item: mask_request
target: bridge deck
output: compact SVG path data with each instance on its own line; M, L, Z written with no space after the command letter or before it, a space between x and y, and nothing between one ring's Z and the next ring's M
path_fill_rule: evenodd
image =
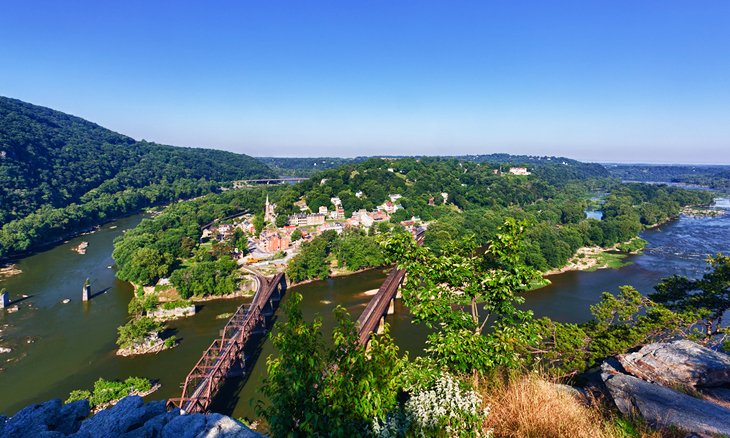
M237 363L242 354L244 346L257 326L265 321L264 308L266 304L284 280L284 274L280 273L273 277L271 281L263 282L250 304L241 305L230 319L221 332L221 337L214 340L187 376L183 386L182 397L168 400L168 405L175 405L188 413L199 412L206 412L224 380L233 366Z
M380 319L386 315L391 301L395 298L398 289L401 285L405 277L406 271L395 267L391 271L358 319L358 330L359 342L362 346L368 343L372 335L377 329L380 323ZM422 245L425 237L425 230L420 230L416 235L416 241L418 245Z

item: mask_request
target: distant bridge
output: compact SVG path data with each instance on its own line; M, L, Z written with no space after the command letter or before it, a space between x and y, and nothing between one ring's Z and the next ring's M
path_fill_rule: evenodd
M246 186L262 184L273 184L294 183L306 180L309 178L297 177L284 177L280 178L257 179L245 180L241 180L233 181L233 188L240 188Z
M386 315L394 313L394 304L398 291L405 278L406 270L394 267L357 320L359 343L367 346L373 333L377 333L382 329ZM422 245L425 238L425 230L421 229L416 235L416 241L418 245Z
M226 378L235 366L243 362L243 351L246 344L256 330L261 327L265 329L266 325L266 314L274 311L286 289L286 280L283 273L278 273L269 282L264 278L259 278L259 287L251 303L247 305L241 305L230 319L222 331L220 339L215 339L187 376L184 383L181 397L168 400L168 407L177 406L186 413L207 412L215 396Z

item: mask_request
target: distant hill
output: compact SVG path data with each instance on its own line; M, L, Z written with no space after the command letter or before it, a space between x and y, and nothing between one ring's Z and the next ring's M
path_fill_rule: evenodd
M608 177L609 173L603 165L595 163L586 163L563 157L514 155L502 153L498 154L446 156L442 156L443 159L453 159L493 165L514 166L526 166L537 175L553 184L569 180L603 177ZM291 176L308 177L320 171L332 169L348 164L358 164L373 157L360 157L351 158L327 157L305 158L259 157L261 161L268 165L281 176ZM417 156L389 156L384 158L426 158Z
M692 184L703 186L730 193L730 166L726 165L663 165L641 164L604 164L611 175L625 181L656 182L669 183Z
M272 177L276 175L264 164L250 156L217 150L175 147L135 140L74 116L6 97L0 97L0 232L0 256L26 250L52 236L56 238L115 216L128 214L151 205L206 193L217 189L221 182L239 179Z

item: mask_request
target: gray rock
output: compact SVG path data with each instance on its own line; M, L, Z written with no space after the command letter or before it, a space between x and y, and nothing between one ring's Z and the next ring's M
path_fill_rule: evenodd
M605 384L618 409L625 415L634 415L639 414L648 424L658 427L675 427L690 432L701 434L711 434L730 435L730 410L713 403L686 395L662 386L644 381L638 378L613 371L606 366L603 375Z
M151 415L145 415L147 411L141 397L137 396L129 396L124 398L111 408L100 411L89 419L83 422L77 435L79 438L84 437L118 436L142 426L146 420L152 417Z
M218 414L211 414L207 416L206 429L202 433L198 435L198 438L215 438L219 437L234 438L254 438L263 437L263 435L253 431L243 424L229 417Z
M189 414L174 418L164 427L160 436L163 438L216 438L220 437L231 438L259 438L265 436L253 431L243 424L229 417L219 414Z
M121 436L123 438L150 437L157 437L161 435L162 430L166 424L179 415L179 409L174 409L174 410L163 414L155 416L146 421L144 425Z
M20 411L8 420L3 431L3 437L8 438L34 436L38 436L47 431L53 430L60 419L60 414L62 403L58 398L44 403L28 406Z
M206 419L204 414L189 414L180 416L174 418L168 423L164 427L161 434L161 438L194 438L206 428Z
M66 404L61 408L59 421L54 430L67 434L75 433L79 428L83 420L88 417L90 410L89 401L85 399L83 400L79 400Z
M687 340L682 340L669 343L655 343L644 346L637 352L618 356L618 360L627 372L632 375L648 381L670 386L677 386L712 387L730 384L730 356L709 349Z

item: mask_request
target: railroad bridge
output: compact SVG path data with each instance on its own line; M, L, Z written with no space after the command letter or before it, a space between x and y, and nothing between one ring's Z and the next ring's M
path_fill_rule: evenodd
M221 331L220 338L214 340L187 376L184 383L181 397L168 400L168 407L176 406L186 413L207 412L224 379L239 365L245 365L244 347L254 333L260 330L266 330L267 316L273 315L287 287L286 279L283 273L279 273L269 280L258 274L260 285L251 303L240 306ZM358 336L360 345L367 345L373 333L378 333L384 322L386 315L393 312L398 290L405 279L406 271L395 266L391 271L358 319ZM416 241L421 246L425 236L423 229L416 234Z
M235 312L221 332L220 338L214 340L187 376L184 383L181 397L168 400L168 407L176 406L186 413L207 412L224 379L240 364L245 364L244 348L253 334L262 329L266 329L267 317L273 314L287 287L286 279L283 273L279 273L270 280L260 278L260 285L251 303L242 305Z
M358 319L357 323L359 342L362 345L367 345L373 333L379 333L383 326L386 315L393 313L395 300L398 296L398 291L404 280L406 275L406 271L395 266L391 271ZM425 229L420 229L415 237L418 245L422 245L425 238Z

